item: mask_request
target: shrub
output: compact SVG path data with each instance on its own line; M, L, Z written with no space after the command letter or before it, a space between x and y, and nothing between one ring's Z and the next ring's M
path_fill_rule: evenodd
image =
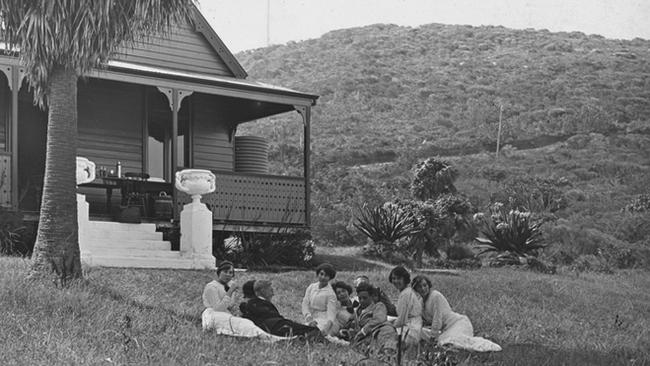
M227 259L239 265L247 267L253 267L274 265L293 266L298 266L303 267L308 265L314 254L314 243L311 239L311 234L307 231L299 230L291 232L287 230L283 232L271 233L241 232L233 234L233 237L226 239L224 243L217 249L215 255L219 257Z
M26 228L23 223L22 216L20 213L8 211L7 209L0 207L0 254L11 255L25 255L29 251L22 237Z
M640 242L650 238L650 209L644 213L627 213L627 212L620 214L619 220L616 220L616 225L613 230L613 235L618 239L633 243Z
M493 196L493 200L497 202L507 202L510 208L534 212L554 212L567 207L567 201L563 194L563 187L570 186L570 182L565 178L544 178L538 177L520 176L508 179L503 183L502 190Z
M365 205L359 208L353 226L369 238L375 243L386 242L393 243L400 239L414 234L416 231L414 214L410 211L404 209L397 204L387 203L382 206L372 207Z
M457 260L470 259L476 257L476 256L472 249L468 245L464 244L452 244L447 248L446 252L448 260Z
M648 268L650 264L650 247L644 247L641 242L630 244L593 228L576 227L566 220L560 220L559 224L551 225L545 228L544 236L549 245L544 249L543 256L554 263L564 265L574 265L579 258L583 257L593 262L590 258L597 257L599 261L605 261L610 268ZM586 266L584 263L576 266Z
M581 272L592 272L613 273L613 269L605 259L601 257L593 255L580 255L576 260L570 267L573 270Z
M423 201L430 199L434 199L442 194L449 193L455 193L456 189L454 185L454 182L458 176L457 170L444 160L438 160L434 158L430 158L416 165L413 180L411 186L411 193L414 198Z
M493 166L482 166L478 171L481 176L486 179L496 182L500 182L504 180L508 175L508 170L505 168Z
M422 260L422 256L424 252L435 256L439 256L438 250L440 246L446 244L455 236L457 232L467 228L469 220L467 216L473 212L473 207L466 197L461 195L445 194L434 200L421 201L411 200L396 201L396 205L400 206L402 210L412 212L415 225L415 229L412 236L409 249L414 250L417 263L421 266Z
M476 239L479 243L480 254L491 252L499 253L497 259L500 261L506 261L519 262L518 258L524 258L530 256L536 256L539 249L545 246L540 228L541 223L533 223L530 219L530 212L523 212L516 210L505 212L503 204L498 203L491 206L489 216L482 213L474 214L474 218L478 225L480 235Z

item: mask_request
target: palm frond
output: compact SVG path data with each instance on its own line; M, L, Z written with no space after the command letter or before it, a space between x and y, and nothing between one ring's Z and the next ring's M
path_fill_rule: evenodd
M194 0L0 0L0 14L3 24L1 37L9 44L9 48L18 50L30 84L35 90L35 100L43 106L51 70L58 65L74 71L79 75L99 66L105 61L121 46L132 45L156 34L169 32L172 26L188 19L193 9Z

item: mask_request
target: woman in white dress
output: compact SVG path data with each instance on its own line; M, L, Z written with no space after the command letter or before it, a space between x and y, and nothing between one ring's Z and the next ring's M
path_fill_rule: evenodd
M330 281L335 277L336 272L332 265L328 263L323 263L316 268L316 273L318 281L309 285L306 290L302 303L302 312L306 324L313 326L317 326L324 335L332 335L338 333L338 327L336 323L336 317L338 305L336 294L330 285Z
M233 316L231 312L235 304L233 296L237 290L233 281L234 275L234 266L232 262L224 261L217 268L217 278L206 285L203 291L202 297L203 303L206 308L202 314L202 325L204 330L213 330L219 334L234 336L254 338L259 338L269 341L276 341L288 338L271 335L255 325L251 320L241 317Z
M426 276L416 276L412 282L412 287L423 298L423 311L422 316L424 324L422 335L425 338L437 340L438 345L452 345L456 347L473 351L483 352L490 351L500 351L501 347L497 344L481 337L475 337L473 333L473 327L469 319L466 315L460 314L453 311L445 297L439 292L432 289L432 282Z
M393 324L400 334L406 346L410 346L417 345L421 339L422 317L422 301L419 295L409 286L410 282L410 275L404 267L398 266L391 270L389 276L389 280L396 288L399 292L399 295L396 307L397 317L394 321Z

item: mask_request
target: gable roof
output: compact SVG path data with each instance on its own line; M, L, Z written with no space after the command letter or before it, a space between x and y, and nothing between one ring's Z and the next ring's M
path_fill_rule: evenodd
M246 78L248 75L241 65L209 24L208 22L195 5L194 7L194 21L195 29L203 35L217 53L221 56L223 60L231 69L236 78Z
M191 18L180 24L174 25L169 33L149 35L135 44L119 47L110 59L147 66L162 67L183 72L199 73L214 76L224 76L242 79L247 77L246 72L205 19L196 6L193 6Z

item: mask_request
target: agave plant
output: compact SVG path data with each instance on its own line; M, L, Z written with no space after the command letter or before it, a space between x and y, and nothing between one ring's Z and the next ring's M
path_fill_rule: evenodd
M517 261L521 258L536 255L536 251L545 246L542 240L540 227L541 223L532 222L530 218L530 212L524 212L516 210L511 210L504 213L502 205L493 205L489 216L482 213L474 214L474 219L478 226L480 236L475 239L479 242L480 254L490 252L494 252L498 253L500 258L506 261L508 260Z
M397 204L387 203L382 206L371 207L367 205L360 207L353 223L354 227L369 238L375 243L386 242L393 243L400 239L411 235L417 232L416 221L412 212L402 209Z

